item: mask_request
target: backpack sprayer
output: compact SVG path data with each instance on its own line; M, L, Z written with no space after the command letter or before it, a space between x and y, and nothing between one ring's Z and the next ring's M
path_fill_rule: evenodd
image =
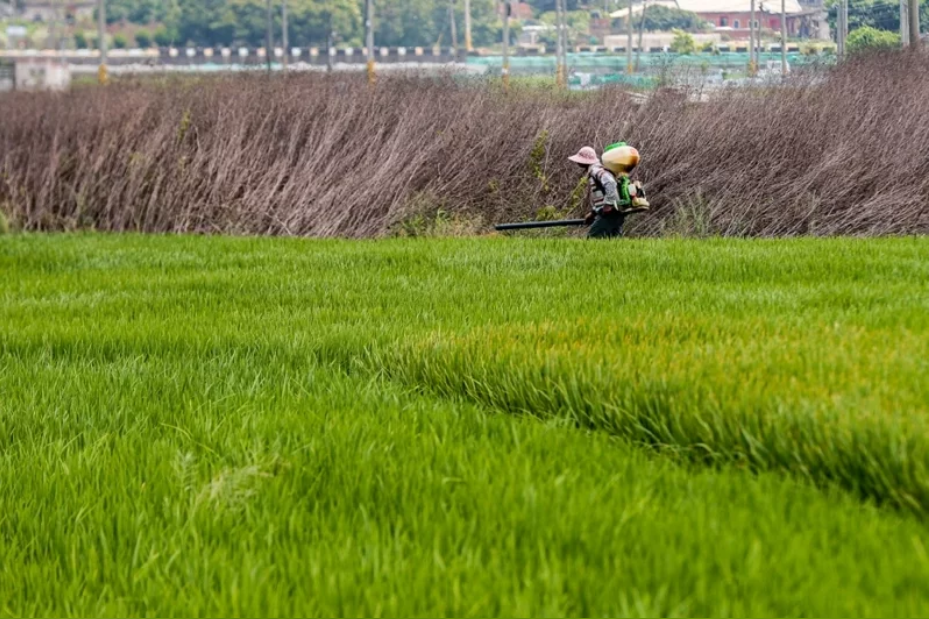
M590 224L586 219L567 219L565 220L537 221L513 223L508 223L496 225L495 229L499 231L527 229L534 229L556 227L582 227ZM637 207L626 210L620 212L624 215L627 215L649 211L648 207Z
M638 151L623 142L619 142L606 147L602 157L602 165L616 177L618 182L628 182L628 175L638 164L640 159ZM494 227L497 231L559 227L581 227L589 224L587 219L566 219L565 220L539 221L500 224ZM644 196L644 191L638 183L629 185L632 206L619 212L625 215L649 211L649 205ZM591 153L591 157L595 159L595 153Z
M556 227L568 227L575 226L579 227L587 225L586 219L570 219L568 220L538 221L518 223L509 223L497 225L494 228L499 231L506 230L530 229Z

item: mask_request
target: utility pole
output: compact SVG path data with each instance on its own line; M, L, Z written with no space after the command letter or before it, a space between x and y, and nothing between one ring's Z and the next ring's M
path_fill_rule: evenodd
M837 54L840 61L844 59L845 53L845 38L847 33L845 4L846 0L841 0L837 6L837 31L836 35L837 43Z
M920 36L920 11L919 0L909 0L909 12L908 19L910 31L910 47L915 50L920 48L921 43Z
M288 69L289 43L288 26L288 0L282 0L282 36L283 55L282 57L283 69L286 73Z
M332 54L334 42L333 19L331 10L329 10L327 14L327 70L330 74L334 69L333 56Z
M843 40L843 54L847 53L847 39L849 32L849 13L848 0L842 0L841 2L843 14L843 18L842 22L843 26L842 34Z
M836 49L837 59L841 62L844 52L844 43L842 39L842 9L841 0L835 5L837 11L836 20L836 43L837 47Z
M273 16L271 0L266 0L266 19L267 23L266 42L266 61L268 74L271 75L272 65L273 43Z
M556 49L556 84L559 89L565 87L565 68L563 63L563 59L565 48L565 42L563 36L563 0L555 0L556 16L556 38L557 42Z
M71 34L73 32L73 28L69 27L67 16L62 7L62 12L60 16L60 23L61 29L58 40L58 50L60 55L63 55L65 50L69 43Z
M106 85L108 81L107 56L106 25L106 8L105 4L106 0L98 0L98 45L100 57L100 63L98 71L98 82L102 85Z
M899 4L900 18L900 33L902 45L905 48L909 46L910 41L910 37L908 17L909 8L908 5L908 0L900 0Z
M365 24L366 28L367 68L367 73L369 85L374 85L376 77L375 72L374 39L374 5L373 0L366 0Z
M63 12L59 14L56 10L56 15L60 20L61 31L58 37L57 46L60 55L63 55L65 49L70 39L70 35L74 28L69 28L69 26L66 13ZM58 9L63 11L62 7L59 5Z
M465 48L467 54L473 52L472 34L471 5L471 0L464 0L465 37Z
M6 50L10 50L12 47L12 41L13 37L8 36L5 40L5 46ZM15 7L14 0L9 0L9 7L10 15L15 15Z
M638 45L635 64L635 71L638 72L640 68L640 61L642 50L644 28L647 6L647 0L643 0L643 6L642 15L640 22L638 37Z
M749 61L749 76L752 77L756 74L756 46L757 42L755 36L755 23L756 19L755 8L755 0L751 0L749 31L750 38Z
M561 0L554 0L554 20L555 18L554 26L556 34L556 48L555 52L556 64L561 62L561 51L563 42L561 36ZM516 0L517 4L521 0ZM547 46L545 51L548 51Z
M511 7L510 6L510 0L504 0L504 16L503 39L503 55L502 78L505 92L509 92L509 86L510 82L509 75L509 41L510 31L509 20Z
M786 77L788 71L786 53L786 43L787 39L786 32L786 0L781 0L781 59L782 77Z
M567 84L568 61L569 45L569 31L567 21L567 0L561 0L562 6L561 26L562 40L562 61L563 79L566 86Z
M632 49L633 43L633 0L628 0L629 4L628 8L627 31L627 74L631 75L633 72Z
M49 32L46 41L46 46L50 49L57 50L59 46L58 42L60 37L58 33L58 26L60 18L60 8L57 0L52 0L53 17L49 25Z
M449 0L449 20L451 33L452 45L454 60L457 61L459 57L459 53L457 31L457 26L455 10L455 0Z

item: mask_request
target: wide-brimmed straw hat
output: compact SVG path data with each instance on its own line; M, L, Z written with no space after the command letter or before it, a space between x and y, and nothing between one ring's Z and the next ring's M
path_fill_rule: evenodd
M569 157L569 160L584 165L592 165L600 162L595 150L591 147L584 147L575 155Z

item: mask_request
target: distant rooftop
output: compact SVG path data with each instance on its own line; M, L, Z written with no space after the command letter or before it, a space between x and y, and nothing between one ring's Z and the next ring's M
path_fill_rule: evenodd
M699 14L712 13L737 13L750 11L751 5L750 0L652 0L648 2L648 6L663 6L669 8L675 8ZM781 13L781 0L762 0L755 6L769 13ZM797 0L784 0L787 14L796 14L806 12ZM611 13L611 18L622 18L628 15L628 9L621 9ZM638 3L633 6L633 14L642 12L642 4Z
M27 9L46 8L61 8L63 9L91 7L96 5L96 0L61 0L57 1L53 0L24 0L22 3L23 8Z

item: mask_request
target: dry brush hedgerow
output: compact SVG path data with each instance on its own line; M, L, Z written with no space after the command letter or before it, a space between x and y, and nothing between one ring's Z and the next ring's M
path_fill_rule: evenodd
M619 89L570 98L537 91L505 97L493 86L457 83L447 79L397 78L381 80L373 94L361 80L343 77L237 77L163 86L123 84L104 89L79 89L65 95L14 94L0 99L0 209L15 228L29 230L76 229L366 237L385 233L427 195L445 212L476 215L484 222L531 216L543 208L569 209L578 174L564 159L584 143L599 147L622 138L631 142L644 154L638 176L648 184L654 214L636 221L635 234L652 235L672 232L754 236L925 233L929 225L929 57L899 53L866 57L786 87L729 90L702 104L658 95L640 107Z

